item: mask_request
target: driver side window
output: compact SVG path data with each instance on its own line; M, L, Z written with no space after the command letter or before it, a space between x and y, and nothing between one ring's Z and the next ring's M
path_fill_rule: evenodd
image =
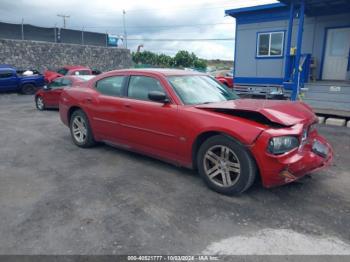
M150 99L148 97L149 92L154 91L156 91L165 92L160 82L156 79L152 77L140 76L131 76L130 79L128 91L128 97L136 99L141 100L149 101Z

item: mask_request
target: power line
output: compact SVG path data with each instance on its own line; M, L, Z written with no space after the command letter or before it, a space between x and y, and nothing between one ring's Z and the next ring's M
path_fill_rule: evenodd
M127 30L129 28L164 28L183 27L202 27L216 25L231 25L234 23L227 23L221 22L219 23L213 23L195 24L176 24L170 25L172 24L164 25L159 25L141 26L136 25L132 26L126 26ZM86 28L118 28L123 29L123 26L83 26ZM70 26L73 27L80 27L78 26Z
M243 6L252 6L258 4L258 3L261 4L268 2L276 2L275 0L267 1L258 1L260 0L250 1L247 5L247 1L245 0L240 0L242 1L237 0L232 3L227 3L226 5L214 6L189 7L184 6L180 7L168 7L160 8L140 9L135 9L125 10L129 13L130 11L131 13L136 12L150 12L158 10L177 10L181 9L192 10L214 9L225 8L235 8L235 6L243 4L246 4Z
M179 38L175 39L165 38L153 38L155 39L150 38L136 39L130 38L127 40L132 41L157 41L161 42L174 41L186 41L190 42L201 41L231 41L236 39L234 38Z

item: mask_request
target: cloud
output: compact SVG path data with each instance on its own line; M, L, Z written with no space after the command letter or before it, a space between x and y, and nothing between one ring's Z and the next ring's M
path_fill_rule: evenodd
M37 0L25 1L1 0L0 19L5 22L19 23L23 17L25 23L46 27L61 26L63 21L56 14L71 15L67 22L67 28L80 29L84 27L86 31L100 32L123 35L123 21L122 10L126 9L126 21L128 37L132 39L141 39L137 40L128 41L128 46L133 52L139 44L143 44L145 50L174 55L178 50L183 49L193 52L201 58L233 60L233 54L234 40L226 41L207 41L195 42L173 41L166 42L152 41L146 41L142 39L151 39L218 38L234 38L234 19L230 17L224 17L224 10L239 7L274 2L274 0L237 0L233 1L223 0L178 0L173 2L157 0L148 1L144 0L118 0L91 1L73 0L47 1ZM199 27L198 24L206 24Z

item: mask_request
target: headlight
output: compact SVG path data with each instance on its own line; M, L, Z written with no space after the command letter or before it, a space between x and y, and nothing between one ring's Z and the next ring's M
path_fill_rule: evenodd
M270 139L268 147L268 152L276 155L285 153L292 150L293 149L298 147L299 145L299 141L297 137L293 136L282 136L278 137L274 137Z

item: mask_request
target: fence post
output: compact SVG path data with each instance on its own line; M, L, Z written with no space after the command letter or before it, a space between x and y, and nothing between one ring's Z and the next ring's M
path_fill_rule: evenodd
M81 38L82 45L84 45L84 26L82 29L82 33Z
M24 40L24 20L22 17L21 28L21 39Z
M108 32L106 30L106 47L108 47Z

